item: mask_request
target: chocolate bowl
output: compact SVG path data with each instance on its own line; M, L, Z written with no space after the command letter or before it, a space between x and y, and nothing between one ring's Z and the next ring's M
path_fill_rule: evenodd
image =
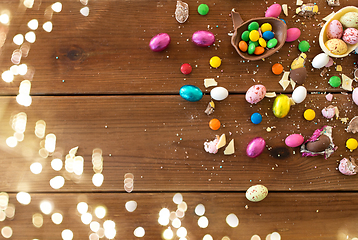
M239 55L244 59L253 61L262 59L270 56L273 54L283 46L286 40L287 34L287 25L281 20L277 18L269 17L254 18L244 22L238 12L235 12L235 9L232 9L231 14L232 19L234 27L234 33L231 39L231 43L236 50ZM272 30L275 34L275 38L279 41L275 48L270 49L266 49L264 53L260 55L251 55L246 52L242 52L238 47L239 42L241 41L241 37L242 33L248 29L248 25L255 20L260 26L265 23L271 24Z

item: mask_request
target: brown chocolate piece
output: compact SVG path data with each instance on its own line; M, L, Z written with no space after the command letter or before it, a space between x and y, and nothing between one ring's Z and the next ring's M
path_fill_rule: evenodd
M356 117L353 117L349 123L348 128L345 130L348 132L357 133L358 131L358 116L354 116Z
M325 135L321 135L316 141L312 142L308 142L306 145L306 149L312 152L321 152L325 150L325 149L329 147L330 143L331 142L329 137Z
M290 74L290 78L295 82L300 85L302 85L304 82L307 76L307 71L305 67L301 67L303 68L299 68L291 70Z

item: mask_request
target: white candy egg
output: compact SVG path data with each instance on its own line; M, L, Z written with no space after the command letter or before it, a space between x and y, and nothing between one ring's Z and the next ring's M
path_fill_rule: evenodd
M321 54L316 55L312 61L312 65L313 67L318 69L324 67L329 61L329 57L328 55L324 53L319 53Z
M219 101L226 99L228 97L228 93L229 94L227 89L223 87L216 87L212 89L210 93L212 99Z
M301 86L297 87L293 92L292 95L292 99L293 99L295 103L300 103L304 101L307 95L307 89L305 87Z

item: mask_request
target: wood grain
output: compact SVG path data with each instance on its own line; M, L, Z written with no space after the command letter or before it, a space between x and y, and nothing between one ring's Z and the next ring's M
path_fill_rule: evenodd
M259 203L252 203L246 200L243 193L182 193L183 199L187 204L188 208L182 221L182 226L186 228L188 233L188 239L201 239L206 234L210 234L215 239L220 239L225 236L235 239L250 239L255 233L265 240L266 235L275 232L280 233L282 239L323 239L336 240L351 239L358 236L357 228L355 224L357 207L357 193L269 193L267 198ZM5 220L0 226L10 226L14 231L12 239L61 239L61 231L68 228L74 232L74 239L87 239L91 232L89 226L82 223L79 214L76 209L76 205L81 201L87 202L89 206L88 212L94 214L95 207L104 205L107 209L107 215L102 219L92 218L102 224L106 219L115 221L117 234L115 239L138 239L133 236L134 229L140 226L145 229L144 239L160 239L163 231L167 228L158 224L159 211L164 207L176 212L177 207L172 200L174 193L153 194L149 193L132 193L128 194L110 193L97 194L85 193L81 195L75 194L32 194L32 200L29 206L22 206L16 200L14 195L10 194L10 203L14 204L16 208L15 218L11 220ZM39 205L42 200L52 201L54 208L53 212L60 212L63 216L63 222L59 225L52 224L50 215L43 215L45 224L40 228L35 228L32 224L32 214L41 213ZM194 213L195 206L202 203L205 207L205 215L209 221L208 227L203 229L198 226L197 222L199 217ZM226 216L233 212L239 219L239 226L233 229L226 224ZM138 207L133 213L126 212L125 203L131 200L137 201ZM175 234L176 228L170 227Z
M345 131L347 124L343 124L340 119L328 120L323 117L320 112L323 107L331 104L339 106L341 119L346 117L350 119L358 113L349 96L335 93L333 102L328 102L323 94L309 95L304 103L292 106L289 116L283 119L276 118L271 111L273 99L266 99L254 106L247 103L242 95L232 95L222 102L217 102L214 114L208 117L204 112L210 97L206 96L200 101L195 103L188 102L177 96L135 96L73 97L34 97L31 108L25 109L20 107L13 98L3 98L3 102L8 102L4 109L0 130L4 137L11 136L14 132L8 124L11 114L26 110L28 118L25 140L12 150L5 146L4 140L2 146L7 152L2 161L2 174L6 176L3 180L4 190L52 191L47 181L58 174L50 168L51 157L44 159L39 158L40 140L34 136L34 128L36 120L43 119L47 124L46 133L54 133L57 137L57 151L61 152L63 161L70 148L79 146L78 154L85 157L85 171L79 185L69 181L61 191L84 191L88 190L113 191L123 191L124 173L131 172L135 175L135 191L184 191L223 191L234 190L245 191L252 183L263 183L273 190L358 190L353 176L344 176L336 170L338 161L344 157L356 157L356 152L350 152L345 146L346 139L356 136ZM299 148L288 148L283 141L289 134L300 133L307 139L318 128L329 125L334 127L333 134L334 142L338 149L327 161L323 156L313 157L300 157ZM222 149L216 154L205 153L203 143L224 133L228 141L234 138L236 153L230 156L225 156ZM102 148L104 158L104 185L98 189L91 184L92 170L91 156L93 148ZM266 140L266 149L259 158L252 159L246 156L246 147L249 141L258 135ZM45 168L40 175L34 175L29 170L30 164L36 161L43 163ZM223 125L218 131L209 130L208 121L214 117L220 119ZM315 109L317 116L313 122L306 121L302 115L306 108ZM251 124L250 117L255 111L263 114L263 122L257 125ZM18 174L13 176L14 168ZM273 131L267 132L268 126Z
M206 1L211 10L207 16L200 16L196 11L198 3L194 1L187 1L190 7L190 16L187 22L181 25L174 19L175 1L108 1L104 3L97 1L89 2L90 13L88 17L83 17L79 11L84 6L77 1L63 1L63 10L59 13L54 13L52 17L53 31L48 33L41 29L42 24L47 20L43 13L54 2L46 0L38 7L17 14L0 57L0 65L3 71L11 66L10 57L12 52L17 47L10 41L17 32L24 34L29 30L26 25L29 20L35 18L39 20L40 28L36 30L37 40L31 47L29 56L21 62L28 64L30 69L35 72L33 76L31 93L35 95L90 94L149 94L177 94L182 85L189 84L201 86L204 78L216 78L221 86L226 87L230 92L243 93L254 83L262 83L271 91L283 92L278 82L282 78L271 73L271 65L281 61L286 71L290 71L290 64L299 54L296 41L292 43L286 43L280 51L263 61L247 62L240 58L230 43L231 38L228 34L232 31L232 21L229 15L232 8L241 13L243 20L262 16L271 2L257 1ZM309 60L306 64L308 75L305 85L309 91L342 91L329 86L328 81L329 77L340 74L335 69L335 65L329 68L327 74L323 78L319 76L321 70L312 68L310 62L321 50L318 43L319 23L324 23L321 19L336 9L327 6L326 1L317 1L320 14L312 18L293 18L296 6L294 2L289 3L289 17L283 16L289 27L299 27L302 31L299 41L308 40L312 46L307 55ZM196 46L191 41L192 34L199 30L209 30L216 35L215 47L203 48ZM162 52L151 52L148 46L150 39L160 32L167 32L171 37L171 43L168 49ZM356 55L352 55L342 59L335 59L335 63L343 66L343 73L352 78ZM0 83L0 95L16 94L22 77L16 77L13 84ZM209 59L216 55L222 58L222 66L218 69L209 68ZM190 63L195 70L187 77L180 72L180 66L184 63ZM352 5L351 1L341 0L341 7ZM277 3L288 3L281 0ZM12 10L16 12L16 4Z

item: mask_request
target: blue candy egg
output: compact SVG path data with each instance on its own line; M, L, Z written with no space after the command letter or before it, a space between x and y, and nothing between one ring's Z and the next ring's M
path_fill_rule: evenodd
M280 20L284 22L286 25L286 21L284 19L280 18Z
M262 118L261 114L257 113L253 113L251 116L251 119L252 123L257 124L261 123L262 119Z
M274 38L274 33L271 31L267 31L262 34L263 38L267 41L273 38Z
M179 93L182 98L188 101L193 102L199 101L203 96L203 92L197 86L191 85L185 85L181 87Z

